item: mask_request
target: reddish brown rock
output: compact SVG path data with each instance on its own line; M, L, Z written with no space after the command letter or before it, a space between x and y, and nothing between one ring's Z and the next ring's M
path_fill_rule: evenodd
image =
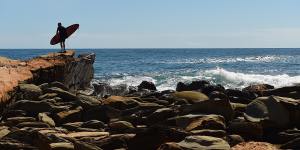
M16 90L19 83L20 82L34 83L38 84L48 82L57 81L61 82L69 88L76 89L88 86L90 82L93 77L93 63L95 58L94 54L83 56L79 58L74 58L75 52L71 50L69 50L64 53L49 53L49 54L34 58L28 61L12 60L4 57L0 57L0 105L6 103L12 97Z
M278 148L277 148L273 145L269 143L263 142L243 142L239 144L233 147L232 146L232 150L278 150Z

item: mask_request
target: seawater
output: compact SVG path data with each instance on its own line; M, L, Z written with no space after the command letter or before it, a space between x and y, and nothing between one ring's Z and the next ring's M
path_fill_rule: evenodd
M242 49L238 48L216 49L186 49L182 48L170 49L139 49L76 49L77 54L93 52L97 54L94 66L95 70L95 81L107 82L111 85L116 85L123 84L136 86L143 80L155 82L159 90L175 89L178 82L190 82L194 80L207 80L214 84L221 84L227 88L242 88L255 83L267 83L279 87L292 85L300 83L300 48L254 48ZM16 59L27 59L51 52L60 51L55 49L0 49L0 56Z

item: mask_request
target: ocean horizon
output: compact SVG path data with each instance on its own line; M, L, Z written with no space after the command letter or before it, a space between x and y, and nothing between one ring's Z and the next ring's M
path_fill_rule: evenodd
M276 87L288 86L300 83L300 48L85 48L75 49L77 55L79 54L92 52L96 54L96 59L94 64L95 72L93 82L104 82L114 86L122 84L129 86L137 86L142 80L154 82L159 90L175 89L178 82L189 82L197 80L206 80L214 84L220 84L227 88L236 88L240 89L250 85L263 83L272 85ZM52 52L56 52L60 49L0 49L0 56L7 57L14 59L28 59Z

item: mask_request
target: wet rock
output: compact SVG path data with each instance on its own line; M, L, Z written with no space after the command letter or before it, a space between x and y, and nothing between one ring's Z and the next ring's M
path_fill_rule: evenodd
M97 146L96 145L85 142L80 141L75 139L75 138L66 137L66 139L72 142L74 146L74 149L77 150L103 150Z
M184 105L180 106L181 112L183 114L195 113L214 114L221 115L227 120L231 120L233 117L235 112L234 111L229 101L225 100L213 99L215 100L207 100L201 101L191 105Z
M276 128L286 128L290 126L291 124L291 119L293 119L293 117L289 115L292 114L293 110L289 110L285 105L297 105L298 103L299 102L293 99L275 96L270 96L268 97L260 97L256 99L252 102L246 107L245 116L246 119L252 122L261 122L265 128L269 127Z
M61 142L57 143L51 143L49 146L51 150L74 150L74 145L72 143L68 142Z
M207 95L209 95L214 91L216 91L220 93L224 93L225 92L225 88L221 85L217 84L219 85L210 85L208 84L204 86L201 90L201 92L202 92Z
M173 143L168 143L166 146L165 144L161 145L159 149L162 150L168 150L168 146L169 148L171 144L173 145L171 147L180 150L190 150L205 149L224 150L229 150L230 148L229 144L224 140L223 139L209 136L188 136L182 141L178 143Z
M81 116L82 108L80 107L75 108L77 109L63 111L56 114L54 118L56 123L60 124L64 123L71 122L81 121Z
M192 135L206 136L210 136L214 137L223 138L226 136L226 132L223 130L215 130L207 129L203 129L201 130L193 130L191 131Z
M47 124L42 122L24 122L17 124L16 127L21 128L26 127L41 128L49 128L51 127Z
M239 144L233 147L232 146L232 150L278 150L278 148L277 148L273 145L269 143L263 142L243 142Z
M251 85L241 90L243 91L255 93L259 95L259 96L263 96L263 91L270 90L270 89L274 89L274 86L267 84L254 84L256 85Z
M251 140L255 139L260 140L262 138L263 134L263 128L261 124L252 122L240 121L233 121L229 123L227 131L233 134L237 134L240 135L244 138L247 139L251 139Z
M38 116L38 120L47 124L52 127L55 127L55 123L54 120L45 113L39 113Z
M234 135L229 135L226 137L226 141L228 142L231 147L232 147L240 143L245 142L245 140L239 135L238 135L232 134Z
M26 116L26 112L23 110L16 110L12 109L14 110L9 110L3 113L3 117L4 119L12 117L25 117Z
M46 94L39 96L40 101L41 100L46 99L52 99L57 97L59 95L55 93L46 93Z
M123 96L129 92L128 88L127 90L127 85L123 84L115 86L110 86L109 84L105 83L97 82L93 82L92 85L94 89L95 94L99 97L104 97L108 95L108 96L113 95L119 96Z
M6 126L1 126L0 129L0 139L4 137L5 136L10 133L10 131L8 127Z
M169 125L171 125L180 127L186 130L187 131L197 130L206 129L212 129L221 130L225 129L225 120L222 116L218 115L194 115L190 114L188 115L180 116L168 119L168 122L171 123L173 122L174 123Z
M93 106L96 106L101 104L101 101L100 101L95 98L91 96L88 96L80 94L76 96L78 97L78 99L77 103L81 106L86 109L88 109Z
M20 95L18 99L25 99L38 100L38 97L42 95L42 90L37 86L33 84L19 84L19 88L20 92L18 94Z
M84 110L83 113L82 117L83 121L96 120L103 121L105 123L109 122L110 119L109 114L110 112L115 114L119 114L121 112L118 112L118 111L106 106L94 106L87 110Z
M167 108L161 108L159 109L158 109L150 115L148 116L147 117L147 124L150 125L156 124L164 121L168 118L174 117L176 114L176 113L173 109Z
M151 127L146 129L146 130L139 132L131 139L129 140L128 145L128 149L133 150L141 150L139 149L147 150L151 150L156 149L163 143L172 141L174 142L178 142L184 139L187 135L187 133L182 131L165 127L155 126L156 127Z
M147 81L143 81L139 84L141 85L138 85L138 90L146 89L156 91L157 90L155 84L152 82Z
M202 80L198 81L193 81L189 84L187 84L180 82L177 84L176 91L185 91L198 90L202 89L205 85L209 85L210 83L207 81Z
M247 104L256 98L257 98L257 95L255 93L246 91L242 91L235 89L226 89L225 94L229 97L232 102Z
M33 146L29 144L24 143L14 140L7 140L3 141L0 141L0 149L7 150L38 150L38 148Z
M113 96L111 96L106 99L105 99L103 103L106 105L107 105L114 108L122 110L127 109L138 106L139 102L129 97Z
M32 122L36 120L35 118L31 117L10 117L12 118L7 118L7 119L3 124L7 125L8 126L13 126L23 122Z
M123 148L128 149L128 144L127 144L131 138L132 139L135 135L136 134L114 134L102 139L98 140L94 142L97 146L103 148L101 149L108 150L119 149Z
M175 92L173 95L177 98L182 98L187 100L188 102L193 104L194 103L195 103L207 100L209 99L206 95L200 92L190 91L183 91L181 92Z
M83 122L81 126L82 127L86 128L99 129L107 127L106 126L102 121L96 120L90 120L86 122Z
M276 96L287 97L296 99L300 99L300 85L296 85L294 86L290 86L278 88L264 91L263 92L262 94L265 96L275 95Z
M82 126L83 122L69 122L71 123L66 123L61 125L62 127L70 131L78 131L78 129Z
M121 131L126 132L126 130L134 129L134 127L130 122L124 121L115 121L117 122L113 122L109 123L109 126L111 130L116 131Z
M282 131L278 133L277 138L277 142L282 143L287 143L288 141L292 141L293 139L300 138L300 130L296 129L287 129L289 130Z
M53 105L47 102L41 101L35 101L23 100L19 100L21 101L17 101L13 106L13 109L23 110L30 113L49 112L52 112L54 109Z
M279 148L283 149L300 149L300 137L295 139L294 139L284 144Z
M218 91L214 91L209 94L209 99L213 99L212 100L216 98L224 100L229 100L228 96L225 94L221 92Z
M67 137L75 138L90 137L104 137L102 138L109 136L109 132L75 132L67 134Z
M69 92L57 87L53 87L46 89L46 91L44 92L51 93L56 93L58 96L59 97L63 99L65 101L74 101L78 100L78 99L75 94Z
M12 139L16 141L21 141L19 142L25 143L31 145L33 144L33 136L31 132L24 130L14 129L16 130L11 130L11 132L10 132L1 139L2 141L3 139L3 141Z

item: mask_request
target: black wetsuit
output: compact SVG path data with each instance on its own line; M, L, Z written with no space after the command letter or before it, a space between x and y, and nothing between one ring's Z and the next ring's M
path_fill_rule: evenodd
M60 38L60 42L64 42L67 37L66 28L62 26L60 26L56 29L59 31Z

